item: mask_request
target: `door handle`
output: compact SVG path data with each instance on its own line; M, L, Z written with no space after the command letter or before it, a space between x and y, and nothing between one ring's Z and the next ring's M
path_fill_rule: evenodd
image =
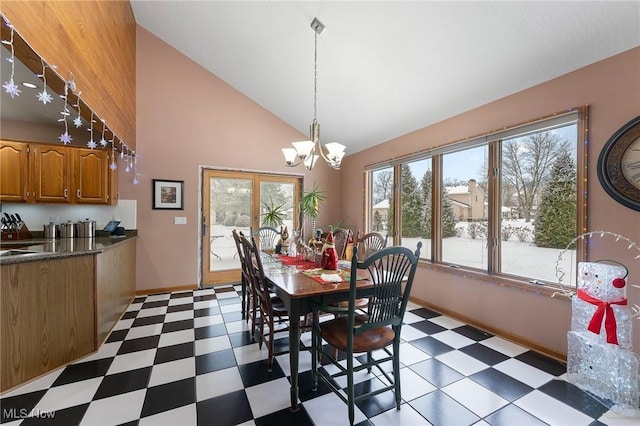
M205 236L207 235L207 231L206 218L204 214L202 214L202 235Z

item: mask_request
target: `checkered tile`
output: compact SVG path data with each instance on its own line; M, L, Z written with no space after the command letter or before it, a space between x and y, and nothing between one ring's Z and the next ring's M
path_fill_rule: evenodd
M199 290L137 297L131 304L106 341L96 353L7 393L1 397L2 424L110 425L123 424L156 425L334 425L347 424L347 407L322 384L316 392L311 390L310 354L304 351L300 355L300 410L294 414L289 411L289 355L278 355L271 373L266 368L267 349L259 347L241 313L240 287L229 285ZM411 303L402 330L401 358L402 408L397 412L392 392L387 392L357 404L356 423L380 425L557 425L624 424L609 413L606 404L566 382L564 365L520 346ZM356 393L382 386L385 377L363 371L356 376ZM277 345L288 345L287 333L283 334ZM309 333L304 333L301 341L310 342Z

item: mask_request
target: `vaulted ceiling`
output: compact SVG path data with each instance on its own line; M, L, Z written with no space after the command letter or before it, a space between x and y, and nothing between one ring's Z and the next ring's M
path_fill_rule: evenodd
M640 45L640 2L524 1L288 1L165 1L131 0L137 23L304 134L308 134L314 107L314 34L309 24L316 16L326 27L318 37L317 112L321 142L340 142L347 146L348 155L472 109Z
M132 5L136 22L304 134L308 134L313 115L313 88L314 32L309 25L315 16L327 27L318 37L318 79L317 114L322 142L339 142L347 145L347 155L461 113L640 45L640 2L456 1L353 1L294 1L133 1Z

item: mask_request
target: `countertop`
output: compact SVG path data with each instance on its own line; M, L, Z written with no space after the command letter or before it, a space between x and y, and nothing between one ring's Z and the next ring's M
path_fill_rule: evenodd
M93 254L100 253L126 241L137 238L137 231L126 231L124 236L99 236L92 238L60 238L53 240L46 240L42 238L35 238L11 241L5 240L0 241L0 265L4 265L49 259ZM6 251L15 251L20 251L20 254L7 255L2 253Z

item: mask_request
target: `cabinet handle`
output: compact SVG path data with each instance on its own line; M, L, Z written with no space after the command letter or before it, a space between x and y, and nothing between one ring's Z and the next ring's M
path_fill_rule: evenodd
M81 194L79 188L77 191L77 198L81 198Z
M67 198L68 196L68 190L66 187L64 190L64 197Z

